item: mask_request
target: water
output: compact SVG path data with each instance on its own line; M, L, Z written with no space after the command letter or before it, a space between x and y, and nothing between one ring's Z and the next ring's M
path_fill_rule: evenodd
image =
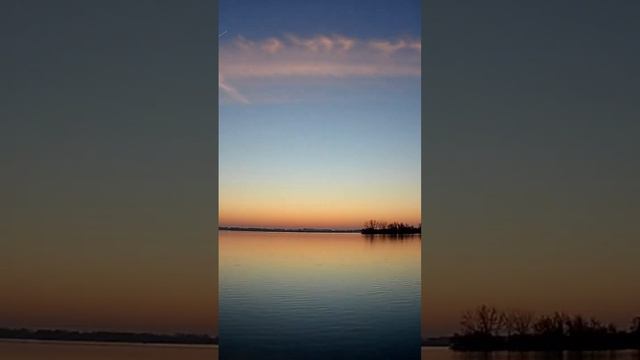
M378 236L369 237L357 234L237 232L221 231L219 239L220 261L219 273L220 279L220 355L222 360L243 359L420 359L420 236L409 236L402 239Z
M218 349L211 346L189 346L155 345L113 344L92 343L52 342L26 341L22 342L0 341L0 359L5 360L113 360L121 359L134 360L218 360Z
M640 360L640 350L591 351L574 351L552 352L537 351L533 352L508 352L504 351L492 352L455 352L446 348L428 347L422 348L422 360Z

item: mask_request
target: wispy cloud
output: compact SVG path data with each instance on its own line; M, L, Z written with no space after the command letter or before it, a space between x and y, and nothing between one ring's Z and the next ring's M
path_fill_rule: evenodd
M223 74L219 73L219 89L223 91L223 93L230 97L234 101L245 104L249 104L249 100L236 89L230 85L225 82Z
M399 40L395 41L381 40L374 40L368 44L373 48L379 50L387 54L392 54L400 50L407 49L411 49L419 51L421 50L421 42L418 40Z
M420 76L420 69L410 65L405 65L399 64L382 68L374 64L353 64L337 62L306 62L286 61L288 62L268 63L257 66L238 63L227 65L225 73L231 78L256 78L279 77L334 77L338 78L351 77L378 77L401 76Z
M268 38L262 45L262 49L266 52L270 54L274 54L280 51L284 46L282 41L276 38Z
M247 104L249 100L224 80L234 82L240 79L293 78L314 78L331 77L336 78L359 77L419 77L421 73L420 62L420 40L407 38L395 39L359 39L337 34L302 37L292 34L287 34L281 37L270 37L265 39L253 40L240 36L223 43L220 47L220 87L234 101Z
M301 38L292 34L288 34L286 37L291 45L295 47L301 47L309 51L316 53L320 51L330 52L336 50L348 51L352 49L356 43L356 39L346 37L339 35L333 35L329 36L325 35L320 35L308 38Z

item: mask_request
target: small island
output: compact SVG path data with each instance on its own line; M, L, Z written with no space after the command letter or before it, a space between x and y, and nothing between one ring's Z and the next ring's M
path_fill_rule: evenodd
M93 342L130 343L155 344L207 345L218 345L218 338L204 334L161 334L122 332L104 331L95 331L85 332L56 329L41 329L35 330L20 328L22 329L0 328L0 340L29 340L52 341L70 341Z
M369 220L364 223L364 227L359 231L363 234L381 234L394 235L417 234L421 234L421 226L415 227L401 222L397 222L387 223L383 221L375 220Z
M519 310L501 311L492 306L482 305L473 310L467 311L461 317L461 332L455 334L449 338L440 338L440 343L432 339L424 339L421 345L426 346L442 345L446 343L452 350L459 351L561 351L565 350L578 351L640 349L640 316L633 318L629 330L622 330L611 324L604 324L593 318L588 319L580 315L570 315L558 312L548 315L535 316L533 312Z

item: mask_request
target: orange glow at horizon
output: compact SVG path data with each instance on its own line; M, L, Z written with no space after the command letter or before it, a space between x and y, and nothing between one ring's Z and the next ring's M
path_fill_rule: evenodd
M291 227L357 228L361 227L364 222L370 219L375 219L390 222L396 221L418 226L421 222L420 201L420 193L415 191L397 192L382 192L377 196L367 196L362 194L362 190L346 193L325 191L312 193L308 195L299 194L294 191L271 192L265 191L235 191L229 189L220 191L219 222L221 226Z

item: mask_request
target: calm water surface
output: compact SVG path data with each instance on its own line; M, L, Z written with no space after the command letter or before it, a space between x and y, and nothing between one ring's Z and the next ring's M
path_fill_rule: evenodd
M224 360L245 359L420 359L420 236L411 236L400 239L380 236L369 237L357 234L235 232L221 231L219 239L220 263L220 358Z
M122 359L135 360L218 360L218 349L210 346L185 346L151 345L105 344L90 343L52 342L8 342L0 341L0 359L5 360L114 360Z
M595 351L587 351L541 352L507 352L503 351L493 352L454 352L446 348L423 347L422 350L422 360L640 360L640 350Z

